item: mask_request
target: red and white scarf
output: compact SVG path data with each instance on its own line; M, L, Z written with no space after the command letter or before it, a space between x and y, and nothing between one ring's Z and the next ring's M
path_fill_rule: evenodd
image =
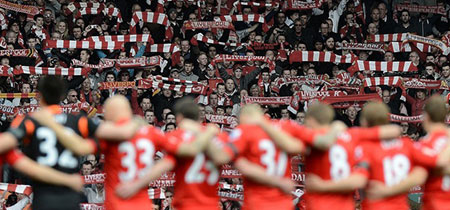
M244 100L245 104L249 104L254 103L264 105L287 105L290 103L291 97L287 96L289 97L245 97Z
M431 45L417 42L415 43L410 43L394 42L390 42L388 46L386 51L390 51L394 53L403 52L412 52L411 44L414 44L416 48L422 52L429 53L433 52L432 51L432 47Z
M289 59L290 63L297 62L323 62L344 63L353 63L357 58L354 54L349 54L341 56L331 52L313 51L294 51L290 54Z
M285 10L307 10L321 7L322 4L324 0L315 0L311 2L307 2L298 0L286 0L283 6L284 11Z
M104 173L100 173L98 174L84 175L84 182L85 184L89 184L104 183L106 176L106 174Z
M159 56L153 56L149 57L142 57L134 58L114 59L101 59L101 62L104 62L108 64L108 65L112 63L114 65L115 63L116 68L132 68L136 67L157 66L161 66L163 62L163 58Z
M141 21L145 23L147 22L150 23L154 23L166 26L165 39L168 40L172 39L173 33L169 23L169 20L166 14L162 13L146 12L137 11L139 12L134 12L130 23L130 33L135 34L136 34L136 25Z
M288 107L288 110L293 113L296 114L298 109L299 109L301 100L302 101L306 101L316 99L322 100L322 99L330 97L336 97L343 96L347 95L347 93L343 91L298 91L297 93L292 96Z
M443 52L444 55L448 55L450 53L450 49L443 41L425 37L408 33L407 33L404 40L403 39L403 43L413 42L414 43L421 43L433 46L439 49Z
M449 90L449 87L448 87L446 82L441 80L430 80L426 79L408 78L403 78L403 87L407 88L422 89L429 89L427 90L434 89Z
M230 46L234 47L238 46L245 45L245 43L241 43L225 42L221 42L214 40L211 39L207 37L200 33L194 35L191 40L191 44L198 46L198 41L199 41L210 44L214 44L226 46Z
M45 43L45 49L50 48L58 48L56 49L65 48L87 49L113 50L122 49L124 48L124 42L96 42L89 40L85 41L67 40L46 40Z
M23 194L29 196L32 194L32 190L31 186L27 185L12 184L6 183L0 183L0 190L12 192L18 193L19 194Z
M227 61L235 61L239 62L246 61L261 61L266 63L269 65L269 69L273 70L275 67L275 63L265 56L245 56L235 55L223 54L219 54L221 55L216 55L216 57L212 60L211 64L214 65L215 65L215 63Z
M79 10L82 8L105 8L105 4L101 3L83 2L73 2L69 3L65 11L65 13L69 15L73 13L74 11L78 9Z
M148 190L148 194L150 199L165 199L165 194L163 189L161 188L149 188Z
M377 93L373 93L369 94L365 94L349 95L340 96L326 97L322 100L325 103L331 104L336 103L348 102L367 101L374 100L381 101L381 98L379 94Z
M369 35L366 40L366 41L370 43L375 42L401 42L406 38L406 34L408 33L396 33L394 34L383 34Z
M126 89L135 87L136 85L135 81L128 81L124 82L100 82L99 84L99 88L100 90L111 89L116 89L121 88Z
M8 25L8 20L4 13L0 12L0 29L3 30L7 29Z
M40 13L39 8L35 7L36 6L23 5L12 3L5 0L0 0L0 7L5 9L7 10L11 10L16 12L23 13L31 15L36 15Z
M105 206L103 204L89 203L81 203L80 206L80 210L105 210Z
M117 35L97 36L93 36L83 39L83 41L102 42L148 42L152 43L154 42L151 35L149 34L132 34L128 35Z
M395 9L397 11L401 11L405 9L409 11L411 14L411 12L418 13L427 13L444 15L445 17L446 13L446 10L444 6L430 6L422 5L404 4L396 4Z
M273 7L278 6L278 2L270 3L263 3L253 2L249 2L235 1L233 4L234 7L238 7L238 8L239 12L241 9L239 7L243 6L260 7Z
M81 7L75 15L75 18L80 18L84 15L96 15L101 14L104 9L103 7L94 8L92 7L82 7L82 9Z
M187 82L186 80L179 80L171 78L165 78L164 76L164 81L156 81L153 79L142 79L138 80L138 88L142 88L146 89L150 88L159 89L166 89L183 92L186 93L192 93L196 94L205 95L208 87L197 83L195 84L191 81ZM168 82L177 82L182 84L176 84L166 83Z
M403 116L394 114L390 114L389 117L391 122L402 122L415 123L419 123L423 121L423 115L411 116Z
M147 52L158 53L173 53L178 52L180 51L179 47L175 44L151 44L146 46L146 50Z
M227 21L186 21L183 25L183 30L187 30L204 29L226 29L235 30L235 29L232 23Z
M396 61L392 62L378 61L366 61L358 60L355 64L348 68L348 71L352 74L353 74L358 71L363 71L368 70L372 71L391 72L411 72L416 71L419 69L410 61Z
M18 66L20 67L13 69L14 74L21 74L42 75L51 75L72 76L80 76L85 75L89 73L89 70L85 68L58 68L44 67L24 66Z
M206 114L205 116L206 118L209 122L217 124L230 125L233 127L237 126L238 122L236 117L230 116L216 115Z
M98 64L92 64L86 63L76 59L72 59L71 62L72 66L78 66L90 69L102 69L109 68L113 67L115 63L113 62L101 62Z
M395 87L401 85L401 77L397 76L393 77L377 77L365 78L364 81L364 87L369 87L383 85L389 86L393 86Z
M268 25L266 24L265 19L263 15L255 14L250 14L248 15L227 15L216 17L215 18L216 20L223 21L233 22L235 21L254 22L258 22L264 24L262 25L263 31L267 32L269 29Z
M362 50L375 51L379 51L384 52L384 44L380 43L343 43L336 48L336 49L341 50Z
M16 107L12 106L8 106L3 104L0 104L0 113L3 114L10 115L14 115L16 112Z

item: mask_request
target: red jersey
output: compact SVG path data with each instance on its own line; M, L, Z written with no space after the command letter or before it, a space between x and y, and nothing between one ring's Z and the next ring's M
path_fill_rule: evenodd
M414 147L411 139L407 138L403 138L401 139L395 139L387 141L371 142L365 142L357 149L355 154L358 159L358 171L364 175L370 180L380 181L386 185L391 186L397 184L407 177L412 168L417 164L429 164L435 162L435 157L418 155L419 151L417 147ZM362 203L364 210L380 209L387 210L396 210L409 209L407 194L406 193L375 201L366 199Z
M352 128L341 134L335 144L327 151L323 151L315 149L311 149L311 153L306 156L306 163L305 171L316 175L320 177L324 180L330 180L337 181L346 178L351 174L351 170L356 162L354 155L355 147L363 140L379 140L379 127L374 127L372 128ZM308 208L320 210L327 210L335 208L337 206L343 210L348 209L355 210L353 193L342 194L336 193L310 193L306 192L305 198Z
M230 135L230 142L234 147L239 155L237 158L244 158L253 163L261 166L266 169L267 174L281 177L290 178L291 174L290 166L288 164L290 161L288 155L277 147L263 129L255 125L240 125L234 129ZM292 196L284 194L280 189L261 184L248 179L244 176L244 210L262 210L285 209L293 209ZM273 122L275 126L279 126L281 124Z
M434 165L426 165L429 170L429 175L424 187L423 206L423 210L430 210L449 209L450 201L450 175L442 176L440 173L433 173ZM434 132L422 138L418 144L422 147L422 151L433 156L437 156L447 145L449 140L447 134L445 130Z
M16 149L12 149L0 155L0 165L2 165L5 163L10 164L8 165L12 166L18 161L22 158L24 157L24 155L20 150Z
M105 162L104 169L106 174L105 185L105 208L110 210L119 209L131 209L135 210L142 209L152 209L152 204L147 189L142 189L133 197L125 200L115 195L115 188L121 183L136 180L145 173L146 169L152 167L154 163L154 156L156 151L160 150L160 148L170 148L170 144L162 133L152 126L147 126L139 130L131 140L120 142L100 141L102 150L105 155Z
M219 176L220 174L219 169L204 153L200 153L193 157L180 157L176 156L175 161L175 179L176 183L174 186L173 206L178 210L203 210L218 209L219 198L217 193ZM169 141L177 145L195 140L193 133L179 129L167 134ZM226 134L221 134L219 138L221 142L227 139Z

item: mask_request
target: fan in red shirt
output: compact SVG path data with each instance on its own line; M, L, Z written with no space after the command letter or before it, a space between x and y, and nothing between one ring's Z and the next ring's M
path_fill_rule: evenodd
M124 183L115 191L122 197L128 197L136 193L138 190L148 186L149 182L159 177L164 172L174 169L176 176L176 183L174 190L173 205L178 210L189 210L216 209L218 206L219 198L217 194L219 171L214 162L209 159L204 150L211 140L217 134L218 130L217 126L212 125L202 128L199 122L199 109L197 104L190 98L185 98L178 101L174 108L179 128L167 135L168 141L172 149L166 149L167 152L174 157L173 161L160 161L136 182Z
M367 140L378 141L379 137L387 138L391 138L399 136L401 132L400 127L395 125L386 125L381 127L365 128L352 128L339 134L336 128L340 124L330 124L334 117L334 111L331 106L320 103L316 103L308 108L306 115L306 125L309 127L322 134L326 133L339 136L333 145L328 145L333 141L325 142L317 138L312 143L308 137L312 131L308 133L308 129L295 123L291 123L287 126L283 126L283 128L289 130L293 136L310 146L310 151L306 155L306 172L310 175L315 175L324 180L331 180L335 181L349 177L355 162L354 153L355 148L360 141ZM306 185L307 191L305 198L308 208L315 209L329 209L339 205L340 209L355 209L353 196L353 192L337 194L326 192L312 192L315 190L308 191L309 185ZM276 144L291 154L296 154L301 153L303 149L300 142L280 142L275 140Z
M416 167L416 163L423 164L434 164L436 159L431 156L423 156L413 155L418 151L413 145L411 140L406 137L401 139L394 139L379 141L363 141L359 147L355 149L355 156L357 164L355 171L347 178L335 181L332 180L316 182L321 179L314 176L310 176L307 184L313 185L313 188L320 191L334 192L349 191L364 187L369 181L380 182L390 186L396 185L402 181L421 173L425 170L420 167ZM388 210L392 209L409 209L407 201L407 193L396 193L381 199L374 199L369 196L363 202L363 209L384 209ZM387 106L381 103L370 103L362 110L361 121L363 125L372 126L384 125L389 123L388 113L389 113Z

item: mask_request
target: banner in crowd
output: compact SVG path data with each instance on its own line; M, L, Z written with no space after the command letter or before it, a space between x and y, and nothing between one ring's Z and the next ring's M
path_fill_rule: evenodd
M80 210L105 210L105 206L103 204L87 203L81 203L80 206Z
M287 97L244 97L244 101L246 104L257 103L255 104L268 105L287 105L290 103L291 97L289 96Z
M104 173L100 173L98 174L84 175L84 182L85 184L89 184L104 183L106 176L106 174Z
M283 9L288 10L307 10L321 7L322 4L324 0L314 0L310 2L299 0L286 0L283 6Z
M384 52L385 50L385 45L382 43L350 43L344 42L336 47L336 49L341 50L358 50L373 51L377 51Z
M295 62L322 62L343 63L352 63L358 58L354 55L352 54L342 55L342 56L331 52L315 51L294 51L289 55L289 60L291 64Z
M334 97L344 96L348 94L347 93L343 91L297 91L292 97L291 95L291 100L288 107L288 110L293 113L296 114L300 107L300 102L303 101L307 101L315 99L322 100L325 98Z
M435 14L446 15L446 10L444 6L436 6L438 5L431 6L423 5L405 4L396 4L395 6L395 10L399 12L403 10L408 10L411 14L411 12L416 13L425 13L430 14L428 13Z
M275 63L265 56L244 56L236 55L222 54L218 54L220 55L216 55L216 56L211 62L212 65L215 65L215 63L227 61L243 62L250 61L259 61L267 63L269 65L269 69L273 70L275 67Z
M35 98L37 95L37 93L0 93L0 98Z
M421 123L423 121L424 117L423 115L409 116L403 116L394 114L390 114L390 121L393 122L400 122L415 123ZM448 116L446 119L446 123L449 124L450 124L450 119Z
M327 97L322 100L325 103L331 104L338 103L357 102L364 101L362 102L373 100L381 101L381 98L379 94L377 93L372 93L370 94L365 94L349 95L337 96Z
M124 82L119 81L115 82L103 82L99 83L99 87L97 87L101 90L112 89L128 89L132 88L136 86L136 82L134 81L128 81Z
M238 125L238 121L236 117L230 116L218 115L206 114L205 116L207 121L208 120L211 123L226 125L230 125L231 127L235 127Z
M425 79L409 78L405 78L407 77L401 79L403 79L403 87L407 88L422 89L435 89L448 90L449 88L446 82L442 80L433 80Z
M38 8L34 6L25 5L17 4L4 0L0 0L0 7L5 9L21 13L24 13L30 15L34 15L32 16L39 14L39 8Z
M104 58L100 59L100 60L99 64L89 64L76 59L72 59L72 66L79 66L83 67L87 69L103 69L115 67L120 69L121 68L132 68L141 67L154 66L161 65L163 61L162 57L158 56L153 56L149 57L128 58L116 59L110 59Z
M227 21L193 21L187 20L183 25L183 30L187 30L206 29L226 29L235 30L235 29L232 23Z

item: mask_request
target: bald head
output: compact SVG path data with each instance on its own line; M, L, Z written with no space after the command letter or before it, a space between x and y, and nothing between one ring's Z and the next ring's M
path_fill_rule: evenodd
M123 119L128 119L132 118L132 111L129 102L127 98L121 95L116 95L112 97L108 99L107 99L104 105L104 114L105 120L110 121L117 121Z
M255 104L248 104L243 107L240 112L240 123L245 124L246 124L254 118L258 116L260 116L264 115L264 113L259 105Z

